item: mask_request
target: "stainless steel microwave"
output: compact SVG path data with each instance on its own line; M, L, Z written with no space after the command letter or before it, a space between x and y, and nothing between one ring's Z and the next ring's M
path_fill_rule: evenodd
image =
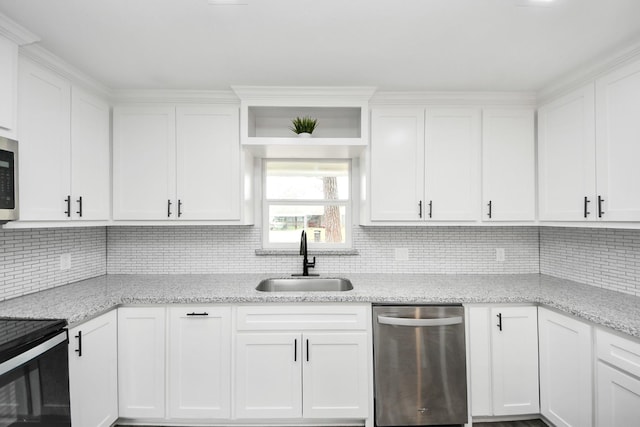
M18 219L18 143L10 139L0 137L0 225L9 221Z

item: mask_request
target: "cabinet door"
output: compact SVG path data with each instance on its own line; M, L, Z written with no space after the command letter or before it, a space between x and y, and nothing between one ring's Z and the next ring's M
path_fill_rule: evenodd
M231 309L227 307L208 307L169 308L170 337L169 342L169 418L231 418Z
M114 175L113 188L113 216L115 220L162 220L173 219L177 214L175 195L176 184L175 179L175 108L160 106L124 106L114 108L113 142L113 171Z
M18 45L4 37L0 36L0 95L0 128L0 135L14 139L17 139L16 126L17 122L16 117L17 104L18 68Z
M86 426L109 427L118 417L117 360L117 320L116 309L69 330L70 345L69 358L69 383L72 425L82 427Z
M636 377L629 375L623 371L618 370L598 360L597 365L597 390L596 413L597 420L596 425L603 427L625 427L638 425L638 420L640 420L640 380Z
M365 333L305 333L303 336L304 342L303 369L303 414L305 418L366 418L368 414L368 374L369 366L367 358L367 338Z
M596 81L597 177L597 192L603 199L601 220L610 221L640 221L640 192L637 187L640 180L640 169L637 164L640 157L640 121L637 114L640 109L640 61L615 71Z
M301 350L302 342L301 335L297 333L239 333L236 338L236 360L235 417L240 419L247 418L302 418L302 405Z
M424 215L427 220L443 220L466 221L479 219L480 189L480 156L481 136L480 109L428 109L426 113L425 178L425 197Z
M592 349L591 326L572 318L541 308L538 313L539 317L540 387L541 413L556 426L590 427L593 423L592 416Z
M240 177L239 113L237 107L190 106L176 108L177 144L177 197L181 205L179 218L187 220L240 220L240 200L242 195Z
M133 418L165 418L165 308L118 308L118 373L119 413L120 417Z
M71 110L71 171L72 217L76 219L91 220L108 220L110 211L110 161L109 130L110 126L109 107L105 102L75 87L72 89Z
M496 307L491 309L491 317L495 322L492 331L492 369L493 409L494 415L539 414L538 355L537 324L537 307Z
M595 180L595 96L594 84L590 84L539 109L538 117L539 206L540 220L557 221L582 221L596 218L597 214Z
M424 109L373 109L372 118L370 181L371 221L417 221L421 220L419 203L423 203L424 185ZM424 205L421 210L424 214Z
M20 129L19 164L19 200L21 220L65 220L70 218L66 199L71 196L70 147L70 104L71 88L68 81L26 59L21 58L19 78L19 124Z
M534 115L533 110L525 109L490 109L483 111L483 161L482 165L483 175L483 219L491 221L527 221L535 219L535 164L534 141Z

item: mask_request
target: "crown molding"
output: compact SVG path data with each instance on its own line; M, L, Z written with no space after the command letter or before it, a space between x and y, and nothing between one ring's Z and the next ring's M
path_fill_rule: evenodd
M30 44L41 41L39 37L5 15L0 13L0 35L1 35L21 46Z
M33 61L59 74L69 80L74 84L96 93L104 97L109 98L111 91L109 88L68 63L41 46L37 44L20 46L19 53L20 55Z
M432 105L450 105L454 106L458 105L463 106L473 105L484 106L508 106L512 105L523 106L535 106L537 102L537 98L535 92L475 92L435 91L431 92L427 91L389 91L385 92L378 92L370 99L370 106L402 106L413 105L417 106Z
M547 85L537 93L539 105L546 103L554 99L569 93L594 81L598 78L608 73L629 63L636 61L640 59L640 39L629 44L606 55L600 57L586 66L582 66Z
M111 100L115 103L204 103L227 104L239 105L239 100L233 91L229 90L156 90L151 89L147 90L115 90L111 92Z
M325 87L315 86L232 86L231 88L242 102L255 102L257 103L267 101L273 105L278 102L285 103L292 100L301 102L312 105L342 104L352 102L357 102L359 103L368 102L376 91L376 87L341 87L329 86Z

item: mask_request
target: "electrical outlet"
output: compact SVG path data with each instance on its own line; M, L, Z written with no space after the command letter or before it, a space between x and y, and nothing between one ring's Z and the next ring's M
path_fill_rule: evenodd
M396 248L394 249L395 255L395 261L408 261L409 259L409 249L407 248Z
M505 249L503 248L496 248L496 261L500 262L504 262L505 260Z
M71 255L70 253L60 254L60 270L69 270L71 267Z

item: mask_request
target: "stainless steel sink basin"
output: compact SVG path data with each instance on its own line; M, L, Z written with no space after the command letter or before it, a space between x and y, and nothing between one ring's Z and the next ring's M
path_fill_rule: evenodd
M341 278L329 278L307 277L298 277L296 278L280 278L266 279L261 281L256 288L256 290L266 292L286 292L333 291L348 291L354 289L350 280Z

